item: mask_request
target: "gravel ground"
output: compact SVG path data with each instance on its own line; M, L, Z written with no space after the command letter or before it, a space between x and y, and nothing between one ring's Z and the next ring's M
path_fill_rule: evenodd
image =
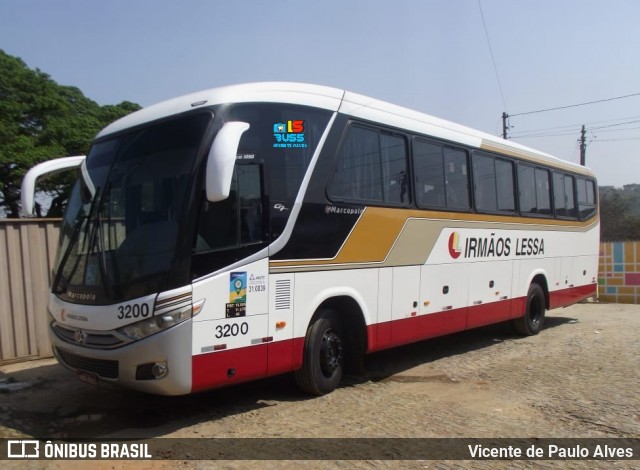
M0 367L0 425L0 437L78 438L145 437L193 438L198 437L237 438L303 437L308 438L464 437L469 438L561 438L565 437L598 438L625 437L640 438L640 306L609 304L582 304L549 312L544 330L537 337L515 337L508 325L496 325L366 356L364 377L348 377L345 385L327 396L311 398L299 394L290 375L186 397L155 397L104 385L96 389L77 381L74 375L49 360ZM390 468L640 468L640 461L350 461L150 461L138 462L112 461L90 462L96 469L145 468ZM46 462L48 468L84 468L88 462ZM44 468L44 462L30 462L33 468Z

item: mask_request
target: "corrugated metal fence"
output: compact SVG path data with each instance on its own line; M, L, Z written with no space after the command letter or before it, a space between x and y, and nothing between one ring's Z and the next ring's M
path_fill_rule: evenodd
M52 356L51 346L47 336L46 324L47 320L46 313L51 270L53 266L58 239L60 219L0 219L0 364L26 359Z

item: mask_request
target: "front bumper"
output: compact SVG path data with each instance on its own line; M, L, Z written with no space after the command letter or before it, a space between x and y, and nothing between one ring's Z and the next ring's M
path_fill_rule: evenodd
M101 380L144 392L162 395L180 395L192 393L192 356L191 352L192 336L192 320L187 320L171 328L138 341L135 341L114 349L98 349L75 344L58 336L50 326L49 335L56 358L62 365L71 370L87 372ZM140 372L148 371L153 363L166 363L168 373L164 377L156 379Z

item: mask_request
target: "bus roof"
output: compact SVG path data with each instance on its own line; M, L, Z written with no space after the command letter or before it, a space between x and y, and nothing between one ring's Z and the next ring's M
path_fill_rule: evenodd
M550 155L493 135L413 110L344 90L318 85L289 82L258 82L214 88L181 96L149 106L122 118L109 125L98 134L98 138L149 122L185 112L201 106L208 106L227 103L274 102L306 105L343 113L366 120L427 135L476 148L482 149L549 165L592 176L592 171L579 165L559 159Z

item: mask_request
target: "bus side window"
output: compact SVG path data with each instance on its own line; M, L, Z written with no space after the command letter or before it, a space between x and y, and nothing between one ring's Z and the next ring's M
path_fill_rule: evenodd
M419 207L436 208L445 208L445 186L444 179L443 146L415 139L413 145L413 166L415 174L415 188L417 204Z
M575 202L574 179L571 175L565 175L564 182L565 186L566 208L566 213L567 217L577 218L576 206Z
M225 250L267 241L265 222L262 200L262 179L259 165L244 165L236 164L234 171L230 194L228 198L222 201L211 203L205 200L202 207L194 250L197 253Z
M556 217L569 218L577 218L574 193L574 181L572 176L564 173L554 172L553 177L554 201L555 213Z
M327 186L327 192L330 197L340 200L348 200L363 203L370 202L389 203L393 205L407 205L410 201L410 197L406 151L406 146L404 137L382 133L376 130L355 126L351 126L339 151L333 177Z
M385 202L397 203L401 204L410 202L409 194L405 139L401 137L387 134L380 134L381 150L381 158L383 181L383 196Z
M365 201L382 201L382 181L378 132L354 126L348 130L348 134L339 152L334 175L327 189L329 195L337 199Z
M494 158L482 155L474 154L472 158L473 164L473 173L475 196L475 204L478 211L496 212L498 209L496 187L496 179Z
M518 179L519 201L520 211L524 214L533 214L537 213L537 209L536 186L534 176L534 168L528 165L518 164Z
M445 148L444 151L446 192L447 208L459 210L467 210L470 208L469 187L468 174L467 155L465 151L457 149Z
M535 171L536 197L536 203L539 214L546 215L551 215L550 189L549 176L549 172L544 169L536 168Z
M579 216L582 220L590 218L596 211L596 204L594 182L581 177L577 178L578 208Z

